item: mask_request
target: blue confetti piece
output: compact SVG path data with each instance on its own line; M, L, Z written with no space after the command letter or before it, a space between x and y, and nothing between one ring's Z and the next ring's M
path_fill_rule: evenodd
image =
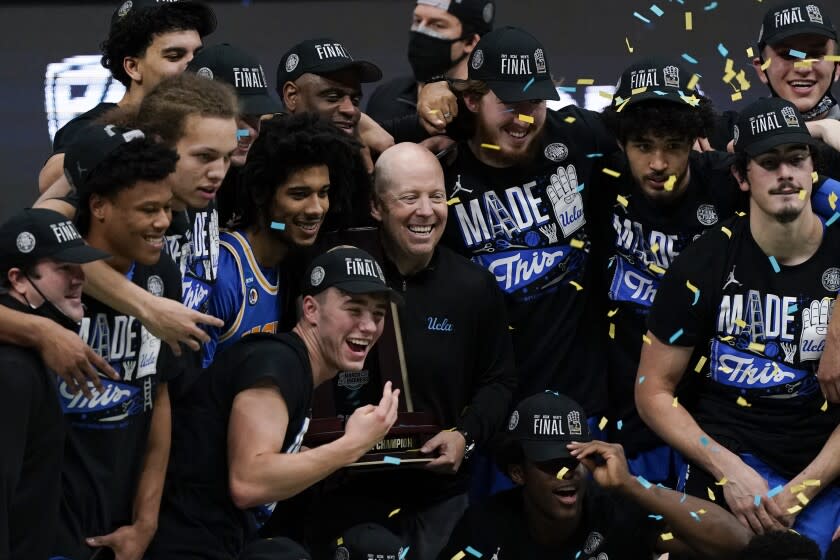
M701 436L700 438L700 442L704 447L709 445L710 441L707 436Z
M643 476L640 475L636 477L638 482L645 488L647 489L651 488L652 484L643 477Z
M681 503L685 502L686 498L686 494L684 492L681 497L680 502Z
M690 55L686 53L684 53L681 55L683 59L692 64L698 64L698 62L695 58Z
M661 483L657 483L656 486L660 488L667 489L669 488L667 487Z
M659 90L654 90L653 93L657 95L662 96L667 95L667 92L663 92Z
M576 187L576 192L581 192L584 190L585 184L581 184Z
M780 271L780 267L775 257L773 256L768 256L769 260L772 267L775 273L779 273Z
M463 550L468 553L477 558L481 558L483 554L470 546L468 546Z
M642 384L645 380L645 376L640 376L638 382L638 384Z
M575 559L577 560L580 556L581 555L581 551L577 551L576 556L575 554Z
M796 58L803 59L807 56L807 53L794 49L790 49L789 51L789 55Z
M724 58L728 56L728 49L721 43L717 44L717 49L720 54Z
M647 18L637 12L633 12L633 16L642 21L645 23L651 23L651 21Z
M591 153L586 155L587 158L591 158L602 157L603 155L603 153Z
M654 4L650 6L650 11L654 13L656 16L661 17L664 13L665 12L661 9L655 4Z
M831 226L839 217L840 219L840 213L836 212L835 211L831 218L828 218L830 219L826 221L826 226Z
M684 333L684 329L680 328L669 338L669 342L672 344L681 337Z
M500 113L504 113L513 112L514 110L514 108L511 108L507 109L500 111Z
M564 92L570 93L574 93L578 90L576 86L559 86L557 89Z
M526 84L523 89L523 91L527 91L528 88L534 83L535 79L533 76Z
M623 425L623 421L622 420L618 420L616 424L617 430L622 430Z
M705 11L710 11L716 9L718 6L718 2L714 1L712 2L706 6L704 8Z
M270 226L272 230L284 231L286 228L285 224L281 222L272 222Z
M798 307L795 303L787 308L787 313L790 314L796 313L798 309Z
M695 520L695 521L700 522L701 520L700 516L697 513L692 511L690 514Z
M399 465L402 461L398 458L390 456L386 456L383 458L383 462L387 464Z
M771 498L777 495L783 491L783 486L781 485L777 485L777 486L770 490L767 495L770 499Z
M650 518L658 521L663 519L663 516L661 515L649 514L648 517Z
M406 546L402 551L400 554L399 559L400 560L404 560L410 548L410 546Z
M250 134L249 130L245 129L238 129L236 135L238 140L241 138L250 136Z
M696 305L698 303L700 295L700 293L699 288L698 290L694 292L694 300L692 304L692 306Z
M759 495L755 495L754 498L754 505L755 507L759 507L761 503L761 496Z

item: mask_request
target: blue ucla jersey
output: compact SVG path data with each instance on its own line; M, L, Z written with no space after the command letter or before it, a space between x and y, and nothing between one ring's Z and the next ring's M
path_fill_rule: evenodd
M224 326L220 328L211 327L207 329L211 339L204 347L202 366L206 368L211 364L216 353L226 348L242 337L255 332L276 332L280 314L280 300L278 292L279 276L277 268L265 268L258 264L245 234L239 230L221 233L217 280L208 300L208 313L224 321Z

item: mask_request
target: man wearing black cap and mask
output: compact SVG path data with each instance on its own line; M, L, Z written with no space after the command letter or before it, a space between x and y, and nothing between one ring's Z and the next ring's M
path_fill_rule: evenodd
M102 379L103 389L90 398L70 392L65 382L59 383L58 394L68 428L62 472L62 499L59 529L52 549L53 555L75 559L89 558L99 548L120 558L141 558L155 530L170 441L170 410L167 383L180 369L162 341L149 333L135 317L120 312L85 294L80 336L120 374L117 381ZM83 136L84 143L75 143L73 181L80 194L79 229L91 245L112 255L105 264L150 293L178 301L181 294L181 278L176 265L162 253L165 233L171 218L172 189L168 179L175 169L178 154L146 137L139 131L108 127L90 127Z
M122 3L112 14L109 35L101 45L103 66L111 72L112 76L126 87L126 94L117 104L102 102L90 110L74 118L56 133L53 143L53 154L45 164L39 178L39 188L43 192L62 176L64 149L87 127L109 110L117 106L138 105L145 94L152 90L163 78L181 73L202 45L202 38L213 32L218 24L211 8L199 1L181 0L129 0Z
M579 404L560 394L546 391L526 398L517 405L510 418L505 438L499 450L498 463L518 487L492 496L488 502L470 507L460 521L440 559L489 558L496 560L600 559L617 558L650 559L653 553L683 551L700 558L729 558L748 543L749 533L721 508L697 498L682 496L672 490L652 484L629 474L621 445L592 440L585 420L586 414Z
M312 449L300 449L308 427L314 389L341 371L361 371L369 351L382 334L389 298L400 298L386 283L379 265L367 252L343 245L315 258L304 275L300 318L290 333L275 334L259 333L246 336L217 357L189 398L175 407L172 458L167 475L159 529L148 557L157 560L183 557L228 560L243 558L240 553L277 506L358 459L384 437L397 418L399 392L386 383L379 403L358 408L346 421L343 437Z
M758 533L790 527L815 540L825 553L840 517L840 492L834 483L840 473L840 406L825 401L815 374L825 344L826 334L840 280L840 231L814 214L811 201L814 141L796 107L785 99L760 99L742 111L734 131L736 161L732 169L741 189L750 195L749 217L733 217L692 243L671 266L659 287L648 321L650 345L643 344L636 387L636 402L640 416L656 433L686 457L685 488L689 494L713 498L730 509L743 525Z
M379 86L373 93L367 105L367 114L380 123L416 113L418 92L425 82L440 78L465 79L467 75L467 59L481 37L492 29L495 16L495 0L418 0L413 12L408 49L408 58L414 75L395 78Z
M57 523L61 490L59 473L63 454L65 428L56 394L55 376L33 350L10 344L1 344L0 352L0 421L4 427L0 436L0 473L0 556L8 558L47 559ZM106 253L86 245L71 221L53 210L29 209L17 213L0 227L0 302L23 313L42 315L76 333L83 316L82 291L84 276L80 264L108 257Z

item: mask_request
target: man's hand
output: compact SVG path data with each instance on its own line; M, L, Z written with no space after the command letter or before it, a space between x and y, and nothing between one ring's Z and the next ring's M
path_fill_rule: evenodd
M735 456L732 464L723 469L728 482L722 486L725 499L732 513L745 527L750 528L755 534L763 534L770 531L786 529L782 521L786 514L774 500L767 498L768 482L739 458ZM755 505L755 495L762 496L759 506Z
M840 150L840 121L833 119L821 119L813 121L809 121L805 123L812 136L823 141L827 145L836 150Z
M394 145L394 137L373 119L366 114L362 112L358 127L359 140L362 144L369 149L371 154L377 155L380 154L390 147Z
M104 359L93 351L76 333L63 327L52 321L46 320L43 325L38 349L47 367L63 379L71 393L76 394L80 389L88 399L93 397L90 389L89 382L102 393L103 389L98 371L115 380L119 379L118 375Z
M141 320L151 334L159 338L168 344L176 356L182 354L178 343L183 343L194 351L200 350L201 344L209 341L209 335L197 325L204 324L221 328L225 323L218 318L195 311L172 299L150 295L148 300L143 307L144 311Z
M426 465L427 469L446 474L453 474L457 472L464 458L466 443L464 436L460 432L453 430L444 430L426 442L420 450L423 454L430 454L435 452L439 455Z
M703 152L710 151L714 151L714 148L710 144L708 138L702 137L698 137L695 141L693 148L694 151Z
M382 397L378 405L366 405L355 410L346 423L344 437L348 439L357 450L360 457L384 438L396 420L398 412L399 389L392 391L390 381L384 385Z
M835 324L830 324L828 330L825 347L820 358L817 374L817 378L823 393L828 401L832 403L840 403L840 346L836 332L840 326ZM835 322L840 321L840 319L835 319Z
M832 537L832 542L837 540L840 539L840 527L839 525Z
M109 547L115 552L115 560L142 560L144 554L155 532L155 529L139 522L135 524L128 526L124 526L109 534L102 536L87 538L86 543L92 547Z
M445 133L448 124L458 115L457 99L446 81L440 81L427 84L421 88L418 96L417 109L418 116L421 124L428 134L433 135Z
M585 443L572 443L567 446L573 457L579 460L591 473L596 482L602 487L608 489L618 489L632 482L632 477L629 472L623 448L620 444L612 444L596 440Z
M436 135L425 139L418 144L426 148L436 155L447 150L452 147L455 142L452 138L444 135Z
M792 513L789 510L795 506L806 507L800 503L795 493L791 492L791 488L796 485L789 483L784 486L782 492L771 498L782 512L783 516L780 521L787 527L792 527L798 514L802 510Z

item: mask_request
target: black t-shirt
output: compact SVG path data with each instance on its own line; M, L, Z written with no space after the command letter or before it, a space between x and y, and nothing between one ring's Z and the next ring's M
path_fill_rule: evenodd
M241 167L237 167L231 166L228 171L216 196L215 202L218 212L218 222L223 229L234 229L238 221L241 217L241 198L243 195L241 192Z
M263 517L273 509L274 504L248 511L237 510L229 495L227 441L228 423L234 398L241 392L251 388L261 381L269 381L275 385L286 403L289 414L288 425L282 447L278 452L293 453L298 452L309 423L313 385L312 373L306 348L301 339L294 334L260 334L245 337L218 355L210 368L206 370L192 392L174 408L172 448L160 516L159 527L149 554L153 558L199 557L217 559L236 559L247 539L252 537Z
M417 83L413 76L399 76L377 86L368 101L365 112L376 121L381 123L410 115L415 115L418 98L418 92Z
M70 558L86 558L92 553L83 541L86 537L108 534L121 526L131 524L135 494L147 447L157 385L169 381L180 367L168 347L146 330L138 319L123 314L86 295L83 299L85 314L79 335L95 352L107 360L121 378L118 382L102 377L103 393L89 400L81 392L72 396L64 381L59 380L59 395L68 429L62 478L61 523L53 552ZM165 257L153 266L135 265L128 275L130 280L153 294L179 300L180 278L174 265Z
M4 426L0 432L0 507L0 558L21 559L42 559L48 557L56 528L61 492L61 466L65 433L65 427L58 400L54 374L47 370L37 352L31 349L0 343L0 426ZM24 312L32 312L11 297L0 295L0 304Z
M118 106L114 103L101 102L90 110L77 116L68 122L61 128L56 133L53 140L53 153L63 153L68 145L72 144L77 138L80 133L93 124L97 119L110 110Z
M761 251L750 231L748 218L735 217L721 224L690 245L672 265L660 286L648 320L649 329L664 343L696 347L685 375L699 384L680 397L702 429L735 453L752 453L784 476L794 477L817 455L840 420L840 405L825 405L815 374L824 345L828 321L840 283L840 229L826 226L820 247L810 259L797 266L782 266ZM699 290L697 304L687 282ZM701 357L705 359L699 374L694 371Z
M446 170L446 185L450 208L444 243L489 270L505 294L517 364L519 395L527 396L546 389L557 390L575 399L593 416L602 413L606 406L606 375L595 321L585 318L597 316L597 297L590 260L593 220L589 213L593 189L591 184L598 155L614 152L618 148L603 128L596 114L572 106L558 111L548 111L544 131L534 160L529 164L500 169L486 166L477 159L466 143L460 143L456 160ZM568 176L571 191L565 192L562 187Z
M219 219L214 200L204 209L190 209L174 212L171 224L166 233L166 251L174 262L179 266L183 282L182 289L182 302L188 307L205 313L210 292L216 280L219 251Z
M603 217L607 245L606 254L608 313L606 335L609 377L610 419L623 421L622 429L611 431L611 437L623 445L629 456L662 444L658 437L649 430L637 414L634 401L634 386L648 313L661 279L677 255L704 232L747 206L746 196L738 187L731 175L725 154L714 152L699 153L692 152L689 159L690 179L679 199L666 205L649 200L632 177L625 156L619 153L603 164L622 173L618 179L602 173L596 180L600 201L606 210ZM618 201L619 195L627 202L626 206Z
M481 553L482 557L497 560L593 560L613 558L649 560L654 552L654 544L662 526L635 504L619 495L611 494L602 489L591 480L583 498L583 509L579 526L561 548L551 548L537 543L529 530L522 488L516 488L491 496L486 503L475 504L469 508L459 522L439 558L448 559L469 547Z

